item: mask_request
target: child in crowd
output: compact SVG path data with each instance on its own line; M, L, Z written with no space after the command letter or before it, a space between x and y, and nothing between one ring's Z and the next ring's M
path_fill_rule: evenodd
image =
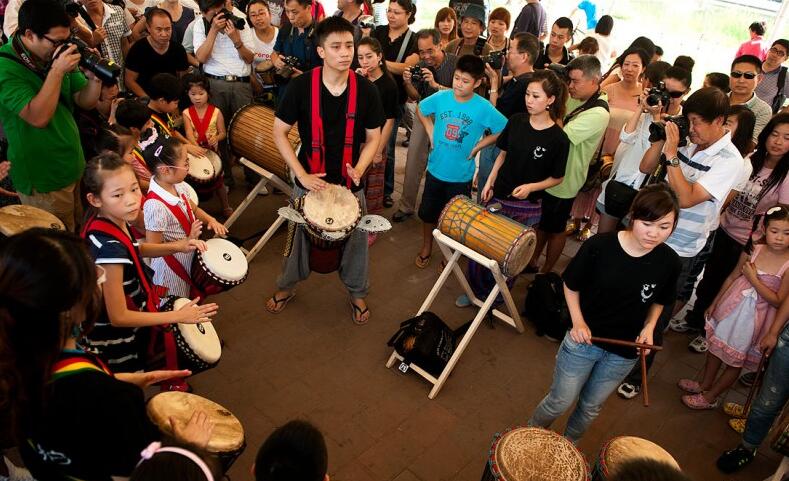
M551 70L538 70L531 75L526 92L526 113L519 113L512 116L499 136L497 144L501 151L482 190L483 203L497 203L501 205L501 213L527 226L533 226L539 222L541 214L541 198L543 190L561 183L564 176L570 143L568 137L557 123L564 115L568 91L566 85ZM476 295L486 297L495 283L490 271L469 260L469 281ZM465 294L456 300L457 307L471 306L471 302ZM515 282L513 277L507 281L510 286Z
M278 428L267 438L258 451L253 468L253 472L256 481L329 481L328 471L328 454L324 437L316 427L306 421L294 420Z
M191 142L175 129L178 110L178 104L181 93L181 87L177 77L171 74L161 73L152 77L148 91L150 97L148 105L151 111L151 119L153 123L153 128L160 136L173 137L185 145L188 153L200 157L206 153L206 149L200 146L195 142Z
M103 288L104 308L94 327L85 336L83 346L96 351L114 372L134 372L143 370L144 362L140 354L142 337L141 328L178 323L193 323L209 321L218 309L216 304L197 305L197 298L180 310L169 312L157 312L160 294L151 281L148 267L141 261L142 257L154 257L192 251L198 246L196 240L188 239L163 245L139 244L132 239L128 223L134 221L139 213L142 195L132 168L115 153L103 153L88 162L83 178L83 183L88 203L96 213L87 223L83 235L88 242L94 262L106 272L107 280ZM186 383L172 383L172 388Z
M203 252L207 249L205 241L198 240L204 224L216 235L225 236L228 230L223 225L192 202L189 197L189 191L184 181L188 168L188 159L185 148L174 139L161 138L145 149L144 154L148 167L154 174L144 206L144 213L146 233L146 242L164 248L173 247L171 254L154 258L151 263L154 273L153 280L155 284L166 287L169 295L181 297L205 296L194 287L191 278L191 268L195 249L182 250L175 248L185 241Z
M707 319L705 327L709 346L702 382L682 378L677 385L689 394L682 396L682 402L691 409L715 409L720 401L719 397L734 384L743 367L751 371L757 368L762 355L758 348L760 340L769 330L774 318L776 309L789 292L789 276L783 276L789 266L789 208L779 205L767 210L764 220L765 243L756 245L751 253L742 252L738 263L721 288L719 293L705 313ZM725 365L723 373L718 376L721 364Z
M725 127L731 134L732 142L744 158L748 156L755 149L755 144L753 141L753 133L755 126L756 119L754 114L746 105L740 104L730 106L726 118Z
M179 480L198 481L212 481L222 479L222 475L214 459L209 458L199 450L191 446L164 446L159 442L154 442L141 452L141 458L128 481L175 481ZM204 448L210 438L213 428L212 424L208 423L210 429L205 429L200 433L202 437L195 444Z
M594 37L585 37L576 47L577 55L596 55L600 49L597 39Z
M219 154L219 143L227 138L224 118L219 108L209 102L210 88L206 78L198 74L188 74L183 80L184 87L192 105L182 112L186 137L191 144L195 144ZM221 203L223 215L228 218L234 212L230 206L227 193L221 176L217 176L217 183L215 191Z
M446 203L456 195L470 195L476 165L474 158L481 149L495 143L508 119L491 104L473 91L480 86L485 70L485 64L480 58L472 55L464 55L458 59L453 78L453 89L440 91L422 100L417 109L418 118L424 125L432 147L428 159L427 173L419 216L423 223L423 245L415 260L416 267L425 268L430 260L433 242L432 232ZM487 129L492 133L483 137Z
M136 100L124 100L118 107L116 113L116 124L129 130L135 142L134 148L132 152L131 164L137 177L138 181L143 192L147 192L151 174L146 165L139 144L142 140L146 140L153 131L152 111L144 104Z

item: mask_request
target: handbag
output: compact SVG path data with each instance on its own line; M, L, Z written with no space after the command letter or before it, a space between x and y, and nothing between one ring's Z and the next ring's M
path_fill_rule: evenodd
M639 190L617 180L613 179L607 184L605 191L605 214L611 217L622 219L628 212L632 203L639 191Z

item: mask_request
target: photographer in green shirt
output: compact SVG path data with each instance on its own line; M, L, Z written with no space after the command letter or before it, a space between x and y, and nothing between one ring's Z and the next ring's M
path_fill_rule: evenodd
M63 45L70 37L70 19L63 6L52 0L26 0L20 8L17 31L8 43L0 47L0 120L5 130L9 144L8 157L12 163L11 178L23 204L31 205L47 211L61 219L69 230L75 230L79 213L78 185L85 163L78 130L73 114L74 106L89 110L95 107L101 92L101 81L91 72L82 73L78 68L81 57L75 45Z

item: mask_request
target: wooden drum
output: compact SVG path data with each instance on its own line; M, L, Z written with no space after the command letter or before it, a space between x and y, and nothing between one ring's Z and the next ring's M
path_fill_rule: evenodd
M39 227L60 230L65 230L64 224L55 216L48 212L38 208L26 205L10 205L0 209L0 238L5 237L9 237L35 227Z
M564 437L546 429L533 427L517 427L496 435L493 442L481 481L586 481L588 477L588 468L583 456L573 444Z
M672 456L660 446L650 441L641 438L629 436L620 436L610 440L601 448L592 476L592 481L604 481L614 476L618 467L624 462L643 458L665 463L679 470L679 466Z
M244 431L240 421L229 411L217 403L193 394L183 392L171 391L161 393L150 399L147 405L147 413L152 422L157 426L163 434L173 437L173 432L169 421L171 417L183 427L189 420L195 411L203 411L214 424L213 432L206 448L207 452L218 457L225 473L246 447Z
M504 275L510 277L517 275L526 267L535 249L536 236L533 230L505 216L492 213L480 205L475 203L465 196L456 196L450 200L441 213L438 224L439 230L444 234L488 258L497 261Z
M271 172L286 182L290 182L290 173L286 163L279 153L274 141L272 130L275 117L273 109L267 106L256 104L250 104L238 110L231 120L228 130L228 142L234 154L245 158ZM287 136L297 153L300 142L298 131L294 126Z

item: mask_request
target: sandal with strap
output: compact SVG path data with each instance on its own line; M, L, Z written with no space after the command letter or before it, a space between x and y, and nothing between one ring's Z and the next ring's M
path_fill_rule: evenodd
M700 385L697 381L689 379L682 379L676 384L680 389L688 393L693 394L697 394L703 391Z
M415 264L418 268L423 269L427 267L430 262L431 256L431 255L424 257L418 254L416 258L415 259Z
M351 299L350 303L352 310L352 321L357 325L364 325L369 322L370 312L369 307L366 307L363 309L358 306ZM363 316L367 315L367 317Z
M277 298L276 293L269 299L274 301L274 308L270 308L267 302L265 307L267 311L273 314L277 314L281 312L295 295L295 291L283 298Z
M707 401L705 397L704 399L703 393L699 393L695 394L687 395L682 396L681 400L688 408L696 410L708 410L715 409L720 405L720 400L716 399L712 402Z
M730 419L728 422L729 427L739 434L741 434L745 431L746 420L741 418L736 418L734 419Z

